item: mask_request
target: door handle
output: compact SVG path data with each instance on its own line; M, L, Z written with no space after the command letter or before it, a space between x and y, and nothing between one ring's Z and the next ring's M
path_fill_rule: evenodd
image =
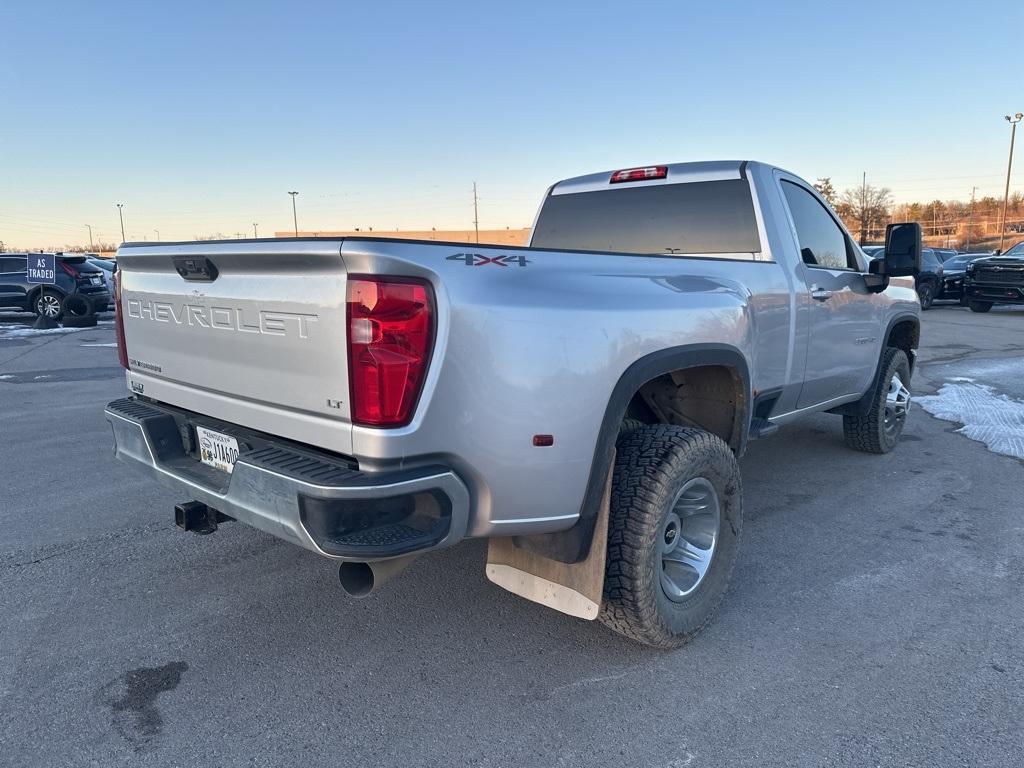
M812 284L810 294L813 299L820 301L828 300L832 295L832 291L820 287Z

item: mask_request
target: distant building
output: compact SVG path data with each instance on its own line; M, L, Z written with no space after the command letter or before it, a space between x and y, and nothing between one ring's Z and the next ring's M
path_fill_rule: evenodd
M371 237L428 240L472 243L476 242L476 232L472 230L438 230L414 231L362 230L360 231L299 231L298 237L340 238L345 237ZM479 240L480 244L503 245L525 245L529 234L529 227L519 229L479 230ZM274 237L283 238L294 237L294 231L280 231L274 233Z

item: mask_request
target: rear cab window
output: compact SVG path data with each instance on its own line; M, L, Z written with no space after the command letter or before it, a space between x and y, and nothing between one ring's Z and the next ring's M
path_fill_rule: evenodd
M626 186L595 191L549 194L543 205L534 228L531 247L545 249L614 252L644 255L710 256L749 255L762 251L749 181L743 179Z

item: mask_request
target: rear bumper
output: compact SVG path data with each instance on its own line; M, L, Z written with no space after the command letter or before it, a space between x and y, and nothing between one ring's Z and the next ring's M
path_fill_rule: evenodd
M116 457L147 472L186 500L194 499L239 521L333 559L370 561L450 546L465 537L469 511L469 495L465 485L450 468L436 466L392 472L363 472L339 457L168 406L127 398L109 403L104 413L113 430ZM193 450L196 424L223 431L238 438L239 456L231 474L208 467L197 459Z

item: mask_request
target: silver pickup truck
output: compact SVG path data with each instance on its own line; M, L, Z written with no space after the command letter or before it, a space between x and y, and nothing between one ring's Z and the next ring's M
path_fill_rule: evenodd
M234 519L335 560L346 592L367 595L419 555L472 538L488 538L487 577L512 592L655 646L683 644L709 620L727 590L743 523L738 459L749 442L804 414L823 411L841 415L845 440L854 449L884 454L896 445L910 405L909 387L919 335L919 306L912 278L920 268L921 236L918 224L890 224L884 256L870 262L811 185L786 171L757 162L707 162L634 168L568 179L548 189L526 248L378 238L302 239L126 244L118 250L117 342L131 396L106 406L118 457L147 471L178 494L177 526L205 534Z

